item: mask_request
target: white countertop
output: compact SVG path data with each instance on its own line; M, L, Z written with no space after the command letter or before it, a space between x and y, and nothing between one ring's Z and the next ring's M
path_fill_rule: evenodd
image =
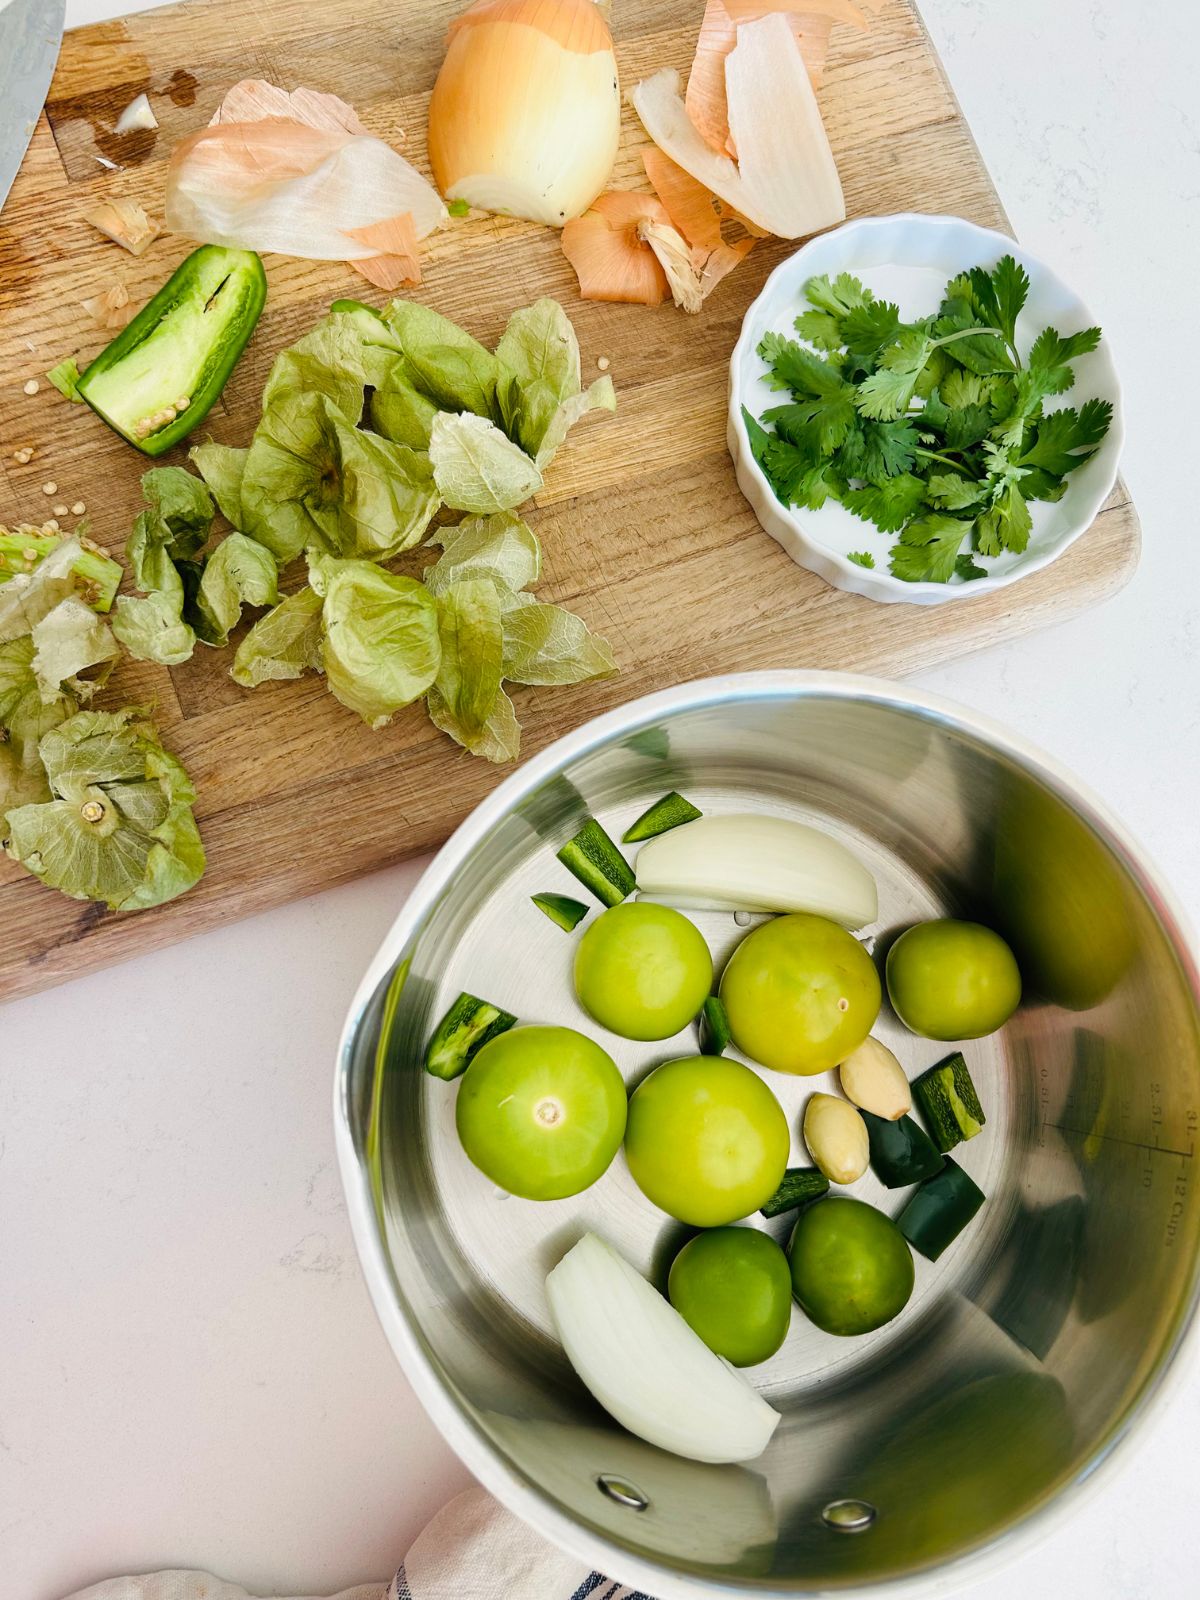
M424 1520L467 1479L409 1391L374 1320L353 1254L333 1163L329 1104L334 1043L352 988L419 870L410 865L251 920L3 1009L0 1026L0 1588L5 1600L50 1600L108 1574L166 1566L204 1566L263 1595L320 1592L391 1573ZM1144 522L1142 570L1124 594L1095 614L921 677L921 683L1008 722L1071 766L1113 806L1168 872L1194 921L1200 924L1200 648L1194 496L1183 474L1197 459L1193 405L1176 405L1163 372L1174 369L1186 400L1200 338L1200 120L1193 76L1200 56L1200 9L1193 0L1004 0L923 0L921 6L1018 233L1095 307L1122 369L1130 433L1124 471ZM1195 1364L1173 1404L1099 1495L1049 1542L969 1593L976 1600L1141 1600L1193 1592L1200 1379ZM67 0L69 24L139 8L125 0Z

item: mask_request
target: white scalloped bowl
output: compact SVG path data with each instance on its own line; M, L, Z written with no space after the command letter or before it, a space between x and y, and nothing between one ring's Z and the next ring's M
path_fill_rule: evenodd
M973 265L988 267L1010 252L1030 276L1030 293L1017 327L1017 343L1023 354L1043 327L1050 324L1066 335L1100 321L1046 264L1005 235L953 217L906 213L852 222L812 240L776 268L747 312L731 360L728 442L740 487L762 525L795 561L839 589L879 601L931 605L972 598L1002 588L1047 566L1089 528L1115 484L1124 435L1120 386L1106 337L1095 352L1075 362L1076 387L1048 404L1078 406L1093 396L1111 400L1114 420L1097 453L1070 475L1066 494L1060 502L1032 504L1033 526L1027 550L987 560L988 577L969 581L907 583L887 571L887 556L897 535L883 534L832 500L818 511L782 506L752 455L741 406L757 418L780 398L765 382L767 368L756 350L765 332L775 330L794 337L794 318L805 306L803 286L812 276L850 271L878 296L897 303L906 319L936 311L946 280ZM870 550L878 565L868 570L848 560L849 551Z

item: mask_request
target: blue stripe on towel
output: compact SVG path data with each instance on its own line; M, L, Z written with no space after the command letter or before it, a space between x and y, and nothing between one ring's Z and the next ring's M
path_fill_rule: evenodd
M609 1579L594 1571L576 1590L568 1600L654 1600L642 1591L628 1590L618 1582ZM405 1569L400 1567L387 1593L387 1600L414 1600L406 1578Z

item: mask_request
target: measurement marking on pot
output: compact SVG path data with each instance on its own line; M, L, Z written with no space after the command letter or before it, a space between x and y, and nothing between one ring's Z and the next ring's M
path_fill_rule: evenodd
M1156 1143L1127 1139L1114 1135L1087 1130L1083 1130L1048 1122L1043 1125L1079 1139L1096 1139L1104 1142L1120 1144L1152 1154L1157 1153L1173 1155L1186 1160L1193 1160L1195 1153L1194 1142L1186 1151Z

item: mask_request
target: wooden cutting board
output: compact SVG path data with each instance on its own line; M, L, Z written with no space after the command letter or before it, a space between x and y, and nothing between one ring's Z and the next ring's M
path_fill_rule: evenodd
M610 640L623 671L612 681L576 688L515 690L526 755L612 705L682 680L733 670L803 666L899 675L1062 619L1116 592L1136 566L1139 523L1120 485L1088 535L1048 570L1000 593L938 609L879 605L837 592L790 562L758 525L737 487L724 443L727 363L745 309L792 244L766 240L712 297L701 314L582 303L554 232L509 219L459 220L423 246L423 298L492 344L511 310L547 293L563 300L579 332L587 381L604 354L619 394L618 414L582 423L555 462L529 519L545 546L542 597L569 604ZM354 104L369 127L423 165L426 106L458 0L340 0L332 8L300 0L197 0L67 34L45 112L0 220L0 523L45 520L52 504L86 502L91 535L119 554L139 502L140 458L87 411L64 403L45 382L32 398L22 388L67 354L89 359L106 341L79 304L119 280L141 305L192 246L166 235L135 261L81 220L100 195L134 196L160 216L165 159L177 140L208 120L227 86L244 75L336 92ZM103 703L147 702L196 783L209 868L200 886L169 906L122 916L56 895L7 860L0 867L0 997L13 997L436 847L505 773L457 750L415 706L373 733L332 699L319 678L243 691L226 676L230 652L198 648L193 661L173 670L126 663ZM909 209L953 213L1002 229L1006 218L924 28L909 0L891 0L866 34L836 29L820 100L852 216ZM348 266L268 257L269 305L210 422L216 439L247 443L273 354L304 332L338 295L372 293ZM702 0L616 0L614 33L625 86L666 64L687 72ZM642 188L641 129L627 108L614 185ZM117 138L110 130L121 108L147 91L160 128ZM11 459L25 443L37 449L29 466Z

